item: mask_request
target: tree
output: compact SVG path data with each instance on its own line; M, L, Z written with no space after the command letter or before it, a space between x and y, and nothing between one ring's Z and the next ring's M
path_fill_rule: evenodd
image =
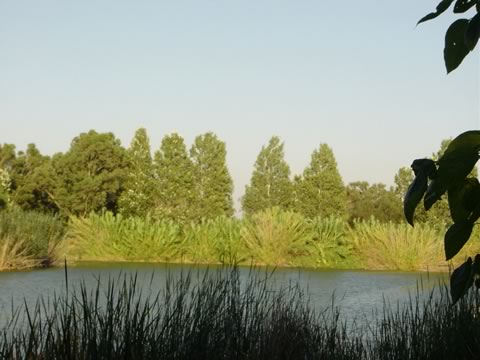
M10 177L7 171L1 168L0 169L0 210L7 208L7 207L10 202L10 188L11 184Z
M446 193L453 223L446 232L444 242L447 261L455 256L469 239L476 221L480 218L480 184L477 178L469 176L479 159L480 141L480 131L468 131L461 134L451 141L444 153L437 161L430 159L417 159L412 164L412 168L415 174L415 178L409 188L404 199L404 212L408 222L412 224L416 207L423 200L426 211ZM456 69L467 55L476 45L480 36L480 0L443 0L438 5L436 11L427 15L421 19L419 23L435 18L444 12L455 2L454 13L464 13L475 6L476 14L470 19L459 19L452 23L446 33L445 40L444 57L447 73ZM457 302L475 282L478 288L480 284L480 257L478 253L473 261L471 257L452 273L450 280L450 291L453 302Z
M219 140L215 134L211 133L207 133L196 138L190 151L190 155L193 162L193 169L195 181L195 186L197 214L199 217L210 219L220 216L226 216L231 217L234 213L232 196L233 188L233 182L228 170L226 163L226 147L225 143Z
M150 148L150 142L145 128L139 128L136 132L127 151L128 167L123 191L119 199L119 211L126 216L146 216L149 212L153 210L154 202L154 196L155 188L153 163Z
M326 144L321 144L319 148L312 153L310 165L304 171L302 177L296 179L295 186L295 193L296 197L295 202L295 206L296 210L305 216L311 218L319 216L326 217L332 215L346 217L346 190L341 177L337 168L337 164L332 149Z
M26 152L19 152L13 164L12 171L12 179L14 186L12 197L13 197L13 201L23 209L28 210L35 210L44 211L50 208L49 204L40 192L36 191L38 188L38 178L35 174L37 170L50 160L48 156L45 156L40 153L35 144L28 144Z
M290 177L290 169L284 158L284 145L277 136L273 136L270 140L267 146L263 146L256 160L250 183L246 186L245 193L242 199L242 209L245 215L249 216L259 211L274 207L278 207L285 210L290 209L293 204L293 186Z
M160 150L155 153L154 162L157 191L155 195L155 211L157 216L163 218L169 218L178 221L186 221L195 219L196 215L195 210L195 190L193 170L193 164L188 155L184 141L180 135L175 133L163 137Z
M126 151L112 133L98 133L92 129L87 133L83 133L74 139L68 152L54 156L51 169L59 179L52 190L51 198L64 213L84 216L91 212L106 210L116 213L118 198L123 189L123 185L126 175L127 162Z
M393 189L387 189L385 184L377 184L369 185L367 181L349 183L347 187L348 213L351 221L356 220L367 220L373 217L382 222L399 222L402 220L401 201L396 195Z

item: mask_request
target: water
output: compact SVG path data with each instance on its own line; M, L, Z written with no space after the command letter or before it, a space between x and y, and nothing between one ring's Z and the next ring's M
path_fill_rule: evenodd
M264 274L266 270L272 273L268 280L273 289L298 283L300 287L308 290L312 305L319 309L331 307L333 297L335 306L340 306L342 315L346 320L356 318L371 320L376 309L382 311L385 300L393 305L407 302L410 295L415 295L420 282L425 293L429 293L434 286L448 278L447 274L432 274L409 272L349 271L339 270L277 269L273 271L259 268L254 271ZM78 288L83 280L89 289L96 287L99 278L100 283L106 285L108 279L137 274L139 283L147 291L157 292L164 287L167 276L177 277L189 271L202 275L207 271L214 274L218 267L153 264L141 263L85 263L78 266L68 268L68 277L69 287ZM6 272L0 273L0 310L3 315L11 313L11 309L25 303L31 308L41 296L45 299L65 293L66 285L65 271L62 267L42 270ZM245 282L252 271L248 268L240 268L240 276Z

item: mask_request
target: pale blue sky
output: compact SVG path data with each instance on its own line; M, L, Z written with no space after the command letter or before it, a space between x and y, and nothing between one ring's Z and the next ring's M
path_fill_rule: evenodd
M227 143L228 164L235 181L235 199L242 195L260 148L274 134L285 140L286 158L294 173L300 173L308 163L312 151L324 142L333 147L344 182L363 180L391 184L397 168L409 165L414 158L429 155L438 148L441 140L480 125L479 51L470 55L458 71L446 77L442 57L444 32L454 16L450 14L415 28L416 21L436 6L436 1L304 1L262 0L224 1L130 1L0 0L0 143L15 143L20 150L33 141L46 154L67 150L72 137L90 129L114 132L127 147L136 128L147 127L154 150L158 149L162 137L174 130L182 134L189 146L196 135L212 130Z

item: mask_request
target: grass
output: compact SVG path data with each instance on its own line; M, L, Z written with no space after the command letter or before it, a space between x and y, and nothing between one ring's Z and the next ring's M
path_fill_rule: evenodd
M406 224L381 223L373 219L367 222L356 222L350 230L348 236L352 243L354 253L358 256L361 267L368 269L393 270L423 270L432 269L442 264L443 246L443 236L437 231L431 227L426 225L416 225L414 228Z
M306 292L294 284L278 289L269 287L268 273L251 272L247 279L242 280L236 266L204 274L187 273L178 278L169 278L158 292L143 292L136 276L110 279L106 285L98 282L96 288L88 289L83 285L51 300L39 299L35 308L23 308L15 312L11 322L0 332L0 359L178 359L266 359L332 359L389 359L474 359L480 355L480 317L478 311L478 297L475 292L452 307L445 287L440 286L425 299L420 291L405 306L391 307L386 304L376 324L346 326L340 319L340 310L334 307L320 311L313 308Z
M170 221L160 221L149 218L125 218L107 213L103 215L93 214L85 218L71 218L68 236L69 260L116 260L153 261L206 264L230 264L290 266L317 268L353 268L395 270L419 270L447 268L447 264L443 259L443 236L434 227L419 224L413 228L406 224L381 223L377 221L357 222L352 225L336 217L308 219L294 212L271 208L241 220L221 217L216 219L180 225Z
M56 217L44 214L33 212L26 212L14 208L8 210L0 211L0 270L22 269L26 268L47 266L55 264L58 260L63 258L64 248L64 241L65 226L62 220Z
M374 220L350 224L336 217L307 219L295 212L271 208L244 219L237 219L221 217L196 223L176 223L170 220L160 220L149 217L141 218L127 218L109 213L95 214L80 218L71 217L67 223L48 215L14 209L0 212L0 270L19 269L55 265L67 258L71 261L144 261L174 263L264 265L318 268L335 268L397 270L448 270L448 265L443 256L443 233L431 226L419 224L413 228L406 224L381 223ZM467 257L479 252L480 248L475 240L479 231L476 227L472 239L454 260L456 266Z

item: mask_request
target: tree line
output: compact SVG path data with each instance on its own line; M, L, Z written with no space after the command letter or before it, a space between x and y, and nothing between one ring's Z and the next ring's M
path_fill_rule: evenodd
M17 151L13 144L0 144L0 207L15 206L25 209L69 216L85 216L93 212L97 213L108 211L126 216L164 218L176 221L196 221L224 216L230 217L234 216L233 193L233 182L226 163L226 144L211 132L197 136L189 150L180 134L168 134L162 139L159 149L152 154L149 138L146 129L141 128L136 131L129 147L125 149L113 133L101 133L91 130L74 138L68 151L50 156L43 155L34 144L28 144L26 151ZM310 163L301 174L292 177L291 170L284 157L284 144L279 137L273 136L258 154L250 181L241 200L242 213L247 216L272 207L295 211L308 218L335 216L352 221L356 219L364 220L373 217L381 221L402 222L401 200L414 175L409 168L401 168L395 176L395 185L388 188L382 183L372 184L362 181L345 185L339 172L333 151L327 144L322 144L312 152ZM440 221L448 219L448 204L440 204L437 211L419 214L420 221L434 218ZM448 141L444 141L439 153L448 145Z

